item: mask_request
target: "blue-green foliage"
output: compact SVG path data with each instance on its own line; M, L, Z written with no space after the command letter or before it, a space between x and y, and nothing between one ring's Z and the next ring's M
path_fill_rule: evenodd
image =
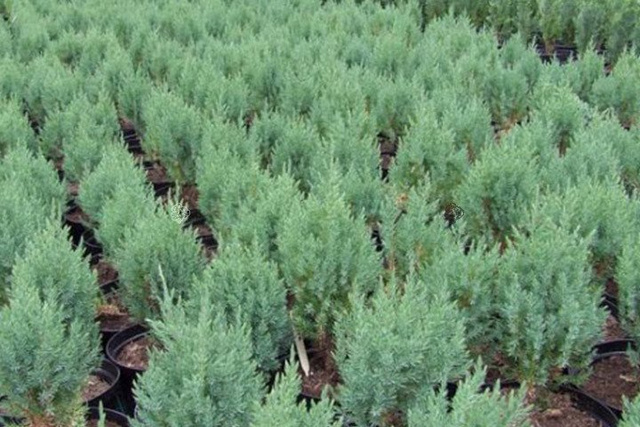
M27 286L36 286L42 299L46 300L55 301L65 315L64 320L68 322L74 321L83 322L93 345L98 345L98 331L94 320L95 316L94 303L99 293L96 277L85 260L81 250L72 249L69 239L68 230L60 227L57 223L50 223L39 235L38 239L28 242L23 255L17 258L13 267L11 283L12 287Z
M304 403L296 403L300 391L301 381L298 371L299 364L292 358L286 365L283 373L279 374L271 391L267 396L264 404L256 406L251 427L339 427L343 425L338 421L334 421L334 413L333 402L326 398L315 404L308 409Z
M590 348L599 340L606 317L606 311L600 306L601 288L591 282L592 273L589 261L589 245L592 234L583 239L569 220L556 225L550 218L534 214L528 223L526 233L518 233L516 246L509 247L501 259L499 273L499 288L497 292L497 305L500 309L500 319L497 324L500 347L511 362L516 378L531 385L545 385L551 378L551 371L566 366L585 368L591 361Z
M474 373L458 384L453 398L450 403L444 393L427 389L408 412L408 427L437 427L441 426L462 427L487 426L506 427L529 427L531 424L528 417L529 408L526 408L523 402L526 391L524 387L515 392L511 391L506 397L501 393L499 381L493 389L486 390L481 393L477 392L483 384L487 368L478 361L475 366ZM440 390L444 390L444 383Z
M159 267L163 272L168 286L180 296L186 296L193 280L203 272L205 265L205 259L202 249L197 241L193 230L184 230L182 223L176 221L174 217L167 209L158 207L155 214L143 216L132 228L125 230L123 242L116 250L113 256L114 263L119 271L120 286L119 291L123 302L134 319L140 322L158 318L160 309L159 300L162 295L162 286Z
M223 313L228 322L233 323L238 321L250 327L250 334L253 346L253 355L259 369L266 373L274 371L281 366L277 358L288 350L292 342L292 331L286 306L286 287L278 275L277 267L274 263L267 261L259 246L255 245L247 247L234 242L225 246L217 257L207 268L200 279L193 282L190 305L198 305L205 302L215 308L216 313Z
M640 336L640 293L638 289L638 284L640 280L640 252L637 227L631 227L619 258L615 273L615 278L618 285L618 305L620 313L620 318L622 325L626 332L636 339Z
M137 404L137 417L130 421L133 427L188 427L211 426L248 426L253 418L252 410L264 395L263 387L256 363L252 358L252 345L248 327L227 324L224 314L219 312L204 299L194 319L189 318L180 304L174 306L165 294L162 305L162 321L152 322L152 335L163 348L151 350L148 370L134 382L134 393Z
M69 312L53 298L41 298L39 284L28 280L15 286L12 290L10 305L0 308L0 337L3 344L0 350L0 394L7 397L0 405L9 415L25 419L28 425L56 425L75 426L83 421L85 412L81 392L92 370L99 366L100 354L97 325L87 325L86 320L81 318L69 318Z
M295 205L284 219L277 241L281 271L287 287L295 298L292 313L294 326L303 337L316 338L331 333L336 314L349 308L349 294L365 295L376 287L381 271L381 261L376 253L362 215L352 216L340 190L336 175L331 175L301 204Z
M383 420L396 411L406 412L425 389L429 389L442 382L454 379L464 374L469 363L465 347L464 320L453 303L449 301L446 289L441 286L436 294L427 297L421 288L425 285L414 277L410 277L402 287L393 280L386 289L380 286L369 305L363 297L354 297L351 313L345 313L336 324L336 357L342 381L337 398L343 411L358 425L386 425Z

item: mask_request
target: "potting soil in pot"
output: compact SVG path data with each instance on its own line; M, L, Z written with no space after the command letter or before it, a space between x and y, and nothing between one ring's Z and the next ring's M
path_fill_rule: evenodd
M618 408L622 408L622 396L624 395L631 399L639 393L640 389L640 385L638 381L640 378L627 357L623 355L617 355L605 358L592 365L592 373L587 381L582 385L582 389L596 398L613 407Z

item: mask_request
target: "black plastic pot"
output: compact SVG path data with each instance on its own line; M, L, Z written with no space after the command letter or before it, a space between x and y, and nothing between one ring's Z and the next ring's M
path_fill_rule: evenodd
M564 64L570 61L576 60L578 58L578 54L576 46L569 45L555 44L554 46L554 50L552 54L547 53L544 45L538 45L537 48L538 53L542 61L546 63L549 63L553 61L553 59L557 59L560 64Z
M108 282L101 285L100 288L101 293L106 296L107 295L116 291L119 287L119 279L115 279L113 280Z
M371 237L375 246L377 252L381 252L384 250L384 246L381 234L379 229L377 227L372 230Z
M123 365L117 361L117 357L119 353L123 348L127 344L142 338L149 334L149 328L143 325L137 324L121 331L112 336L108 342L106 348L106 354L110 361L117 365L121 372L120 389L122 392L122 399L126 409L127 414L132 415L135 408L135 402L132 393L133 380L145 371Z
M628 339L623 340L618 340L601 343L594 346L595 355L594 356L591 365L596 364L601 361L610 357L617 356L626 356L629 348L637 350L637 345L634 340ZM622 408L620 407L601 402L604 405L619 418L622 416ZM598 400L596 396L592 398Z
M576 407L603 423L603 427L615 427L617 424L617 417L606 404L591 396L572 384L563 384L559 386L559 392L564 392L569 394ZM501 388L519 388L521 384L517 381L506 381L501 383ZM485 383L480 388L481 392L491 389L496 384L492 383Z
M175 183L170 181L167 181L163 182L152 182L152 184L154 189L154 193L156 197L160 197L164 196L169 193L170 190L174 189L175 185Z
M135 130L131 129L123 129L122 134L123 139L126 145L128 151L132 154L144 154L144 151L142 147L140 139Z
M601 305L608 309L612 316L617 320L619 320L618 299L613 295L609 293L605 292L603 295L603 300Z
M624 339L620 340L617 340L600 343L594 346L593 349L595 351L595 355L592 361L598 361L604 358L613 356L618 355L626 355L627 350L630 346L633 349L637 349L637 345L635 341L631 339Z
M202 213L197 209L193 209L195 210L190 210L187 219L184 224L185 228L187 227L201 225L205 223L206 223L206 219Z
M129 427L129 421L128 417L124 414L120 412L111 409L105 408L104 411L106 420L119 424L122 427ZM99 407L88 407L87 420L99 420Z
M569 393L576 407L589 414L601 422L604 427L613 427L617 426L619 417L604 403L598 399L581 390L576 386L569 384L564 384L559 388L563 391Z
M321 399L315 396L305 393L300 393L297 398L297 404L304 402L308 411L312 406L320 402L322 400Z
M206 248L214 251L218 248L218 243L214 236L211 234L206 234L208 235L203 235L196 238L198 242Z
M103 350L106 353L107 344L112 337L126 328L111 328L101 325L100 328L101 338ZM101 293L105 296L116 292L119 286L119 281L118 279L103 284L100 288Z
M69 234L72 239L72 243L75 248L79 245L82 235L89 230L88 225L82 221L71 217L72 214L77 212L82 209L77 206L76 202L71 201L67 203L67 207L68 207L63 216L63 221L65 226L69 227Z
M105 358L104 358L99 368L93 371L93 374L99 377L110 385L110 388L101 394L88 401L84 402L90 407L98 407L100 402L102 402L104 408L116 408L118 387L120 376L120 370L117 365Z
M85 250L85 255L91 257L90 262L92 265L96 263L102 258L103 254L103 248L96 238L93 230L86 230L82 235L82 239Z

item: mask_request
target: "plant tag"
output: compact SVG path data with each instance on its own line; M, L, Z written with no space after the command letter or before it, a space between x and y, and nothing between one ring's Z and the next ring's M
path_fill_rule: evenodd
M294 339L301 367L304 372L305 376L309 376L310 367L307 352L303 341L294 330Z

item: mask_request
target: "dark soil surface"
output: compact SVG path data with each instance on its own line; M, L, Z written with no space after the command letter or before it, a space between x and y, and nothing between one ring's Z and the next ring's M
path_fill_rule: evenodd
M618 285L615 280L611 279L608 279L605 284L605 292L612 296L616 297L617 299L618 295Z
M388 154L384 154L380 157L382 158L381 163L381 168L384 170L389 170L391 166L393 160L393 156L392 156Z
M622 355L617 355L598 361L592 365L593 370L591 375L582 387L583 390L611 406L618 408L622 408L622 396L624 395L631 399L637 395L640 391L640 376L635 372L628 358Z
M148 336L144 336L123 346L123 347L116 357L119 363L130 368L141 370L147 370L149 359L148 353L151 348L157 348L158 346L157 342L152 339Z
M53 161L53 164L56 170L59 171L64 170L63 163L64 165L64 158L60 158Z
M337 386L340 380L338 371L332 353L333 345L329 340L326 344L317 346L318 347L308 349L308 354L310 371L307 377L300 367L299 371L302 379L302 395L320 398L324 389L327 385L332 388Z
M572 399L571 394L564 392L552 393L554 392L547 392L544 399L540 399L542 403L534 405L534 409L530 413L530 420L533 427L601 427L603 424L592 416L576 407ZM511 392L517 390L513 387L502 387L501 392L505 397Z
M89 379L87 384L83 390L82 395L83 401L87 402L96 397L100 395L106 391L110 388L110 384L100 377L96 375L90 375Z
M181 188L180 196L181 200L185 203L190 210L196 210L198 207L198 198L199 196L197 186L193 185L186 185Z
M104 259L100 259L94 267L96 271L98 278L98 282L100 286L104 284L112 281L118 278L118 272L113 265Z
M384 135L378 135L378 142L381 155L388 155L395 156L397 152L397 146L398 148L397 142L392 140Z
M170 182L166 170L163 166L156 162L154 162L152 167L146 170L147 178L150 182L155 183L163 183Z
M90 219L87 214L83 212L83 210L79 207L77 207L72 210L66 213L65 216L66 220L73 223L87 223L91 220Z
M625 332L620 325L618 321L611 315L609 315L606 321L605 325L603 329L604 330L603 339L604 342L608 341L612 341L622 339L626 339L627 337Z
M599 427L603 425L602 423L590 415L575 407L569 393L552 393L549 398L548 407L545 411L534 410L530 417L533 426L546 427Z
M198 224L193 227L196 231L197 237L212 236L213 234L212 228L205 224Z
M105 427L124 427L119 424L115 422L107 420L105 423ZM86 427L98 427L98 420L91 420L87 422Z
M73 183L68 183L68 193L73 197L77 197L79 190L79 184L76 182L71 182Z
M121 301L117 293L112 293L104 297L107 303L102 305L98 308L96 318L100 324L100 329L104 331L119 331L136 323L131 318Z

